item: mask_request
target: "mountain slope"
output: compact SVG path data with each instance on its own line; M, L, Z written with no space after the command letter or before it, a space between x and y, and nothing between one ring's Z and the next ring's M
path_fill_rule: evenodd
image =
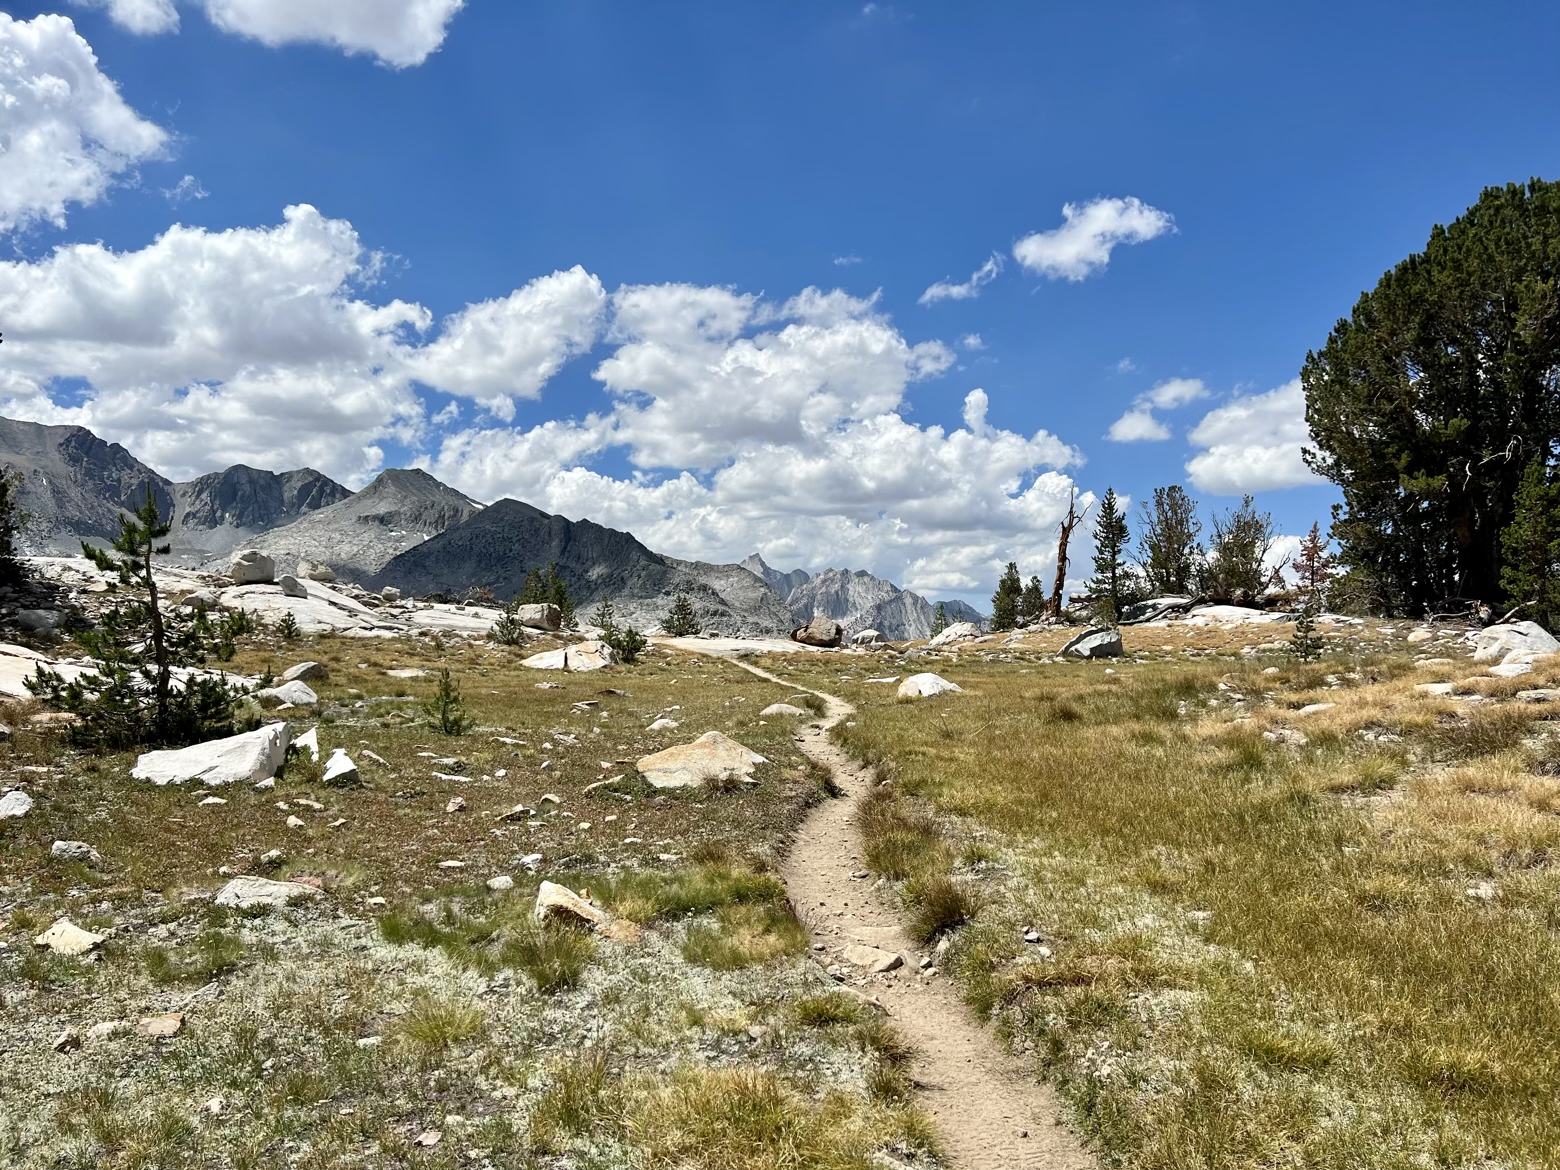
M222 554L252 541L257 535L291 523L303 515L335 504L353 496L347 488L309 468L279 473L237 465L220 472L212 473L189 482L174 485L175 511L173 541L176 545Z
M770 567L756 551L741 562L740 567L747 570L760 578L774 590L779 597L786 598L797 588L808 581L809 575L805 570L797 569L785 573Z
M707 632L734 635L780 635L791 628L790 612L762 581L739 566L683 561L657 554L629 534L587 521L571 521L516 500L500 500L459 524L394 558L365 583L373 588L391 585L413 594L456 593L484 585L503 601L517 595L529 570L554 564L585 620L597 602L611 599L622 619L643 630L656 626L678 593L688 594Z
M291 571L302 558L329 564L343 579L361 580L381 571L394 557L480 512L483 506L423 471L412 469L386 470L357 494L302 516L285 526L268 532L247 544L275 557L279 571Z
M848 636L866 629L876 629L891 641L914 640L929 637L935 622L935 606L917 594L863 571L828 569L813 576L789 594L787 604L798 623L803 623L820 614L841 622ZM962 601L944 602L945 613L950 624L957 621L983 621L982 615Z
M173 485L118 444L107 443L82 426L52 426L0 418L0 465L19 476L18 507L31 519L21 535L20 545L27 553L79 555L81 541L108 544L118 535L120 512L142 506L149 486L164 516L174 508Z

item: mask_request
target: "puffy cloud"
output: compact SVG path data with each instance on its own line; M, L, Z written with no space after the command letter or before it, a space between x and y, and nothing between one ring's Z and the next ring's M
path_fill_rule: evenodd
M444 321L442 337L415 353L407 366L420 381L445 392L475 399L500 419L513 419L515 397L536 398L546 381L571 357L591 348L607 298L599 279L579 266L536 279L507 297L471 305Z
M963 429L913 426L897 413L911 383L946 369L951 355L937 343L909 344L870 301L811 289L777 306L725 289L661 285L625 287L613 295L612 351L595 372L615 397L611 413L514 429L469 429L448 436L427 466L436 475L483 499L512 494L551 511L631 530L651 547L683 556L732 561L759 547L778 562L815 566L850 563L929 589L966 589L986 581L1011 556L1038 567L1053 555L1050 532L1064 511L1072 480L1056 471L1082 461L1078 452L1043 430L1027 437L989 425L987 393L975 389L966 396ZM662 476L645 469L617 478L590 465L617 447L633 467L673 469Z
M1303 462L1300 451L1309 439L1302 386L1297 378L1264 394L1240 397L1209 412L1188 435L1194 445L1205 449L1187 462L1186 469L1191 482L1201 490L1227 496L1297 486L1320 480Z
M959 340L959 345L963 348L969 351L979 351L985 349L986 345L980 334L974 332L963 335Z
M152 35L177 31L180 23L179 14L172 0L72 0L77 6L91 8L106 9L111 20L128 31L140 35Z
M365 249L351 225L302 205L286 209L281 225L214 232L177 225L140 251L118 253L96 243L61 247L40 262L0 262L0 320L7 322L6 376L0 388L0 413L42 421L80 423L126 445L170 475L192 476L238 461L277 468L306 464L356 483L379 467L384 441L419 442L427 426L414 378L497 405L505 391L534 395L542 379L593 335L603 296L598 280L579 269L540 278L509 296L455 313L432 343L420 343L433 320L425 307L397 300L375 305L361 291L377 272L380 257ZM62 389L84 385L89 389L73 405Z
M948 299L957 300L971 299L977 297L981 288L993 281L1003 268L1003 260L999 254L993 253L983 265L973 273L967 281L960 283L944 281L937 282L926 289L917 302L924 306L929 306L939 301Z
M1100 198L1081 205L1069 203L1063 206L1064 224L1058 228L1025 236L1014 245L1013 255L1025 269L1050 278L1080 281L1107 266L1113 249L1119 244L1137 244L1174 230L1173 216L1133 197L1125 198Z
M594 374L618 400L618 430L638 468L679 467L708 470L725 462L737 446L757 442L776 444L808 442L844 420L865 418L896 409L908 382L942 373L952 364L953 354L938 341L911 345L874 308L874 302L809 288L778 307L732 290L673 284L625 287L613 295L615 352L601 362ZM761 327L749 337L742 332L750 326Z
M116 179L122 178L140 162L161 156L167 144L167 132L139 116L124 102L114 82L100 71L94 52L67 17L44 14L23 22L0 12L0 231L10 231L42 220L63 226L68 204L88 205L100 199Z
M403 67L421 64L442 45L449 24L466 0L200 0L212 22L226 31L253 38L269 46L306 42L335 46L350 54L369 53L390 66Z
M1158 441L1168 440L1171 436L1169 428L1146 407L1134 406L1112 423L1106 436L1111 440L1117 442Z
M1111 425L1107 437L1115 442L1162 441L1172 437L1169 428L1153 414L1154 409L1173 409L1208 396L1208 391L1200 379L1176 378L1158 383L1147 392L1138 396L1126 412Z

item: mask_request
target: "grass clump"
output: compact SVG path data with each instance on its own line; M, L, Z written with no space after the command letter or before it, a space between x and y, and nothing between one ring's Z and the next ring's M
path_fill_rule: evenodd
M218 930L206 930L187 947L171 950L161 947L150 947L144 952L143 961L149 976L157 983L197 982L204 983L237 967L244 955L244 944L238 936Z
M441 1062L451 1049L476 1036L485 1028L485 1016L479 1007L451 999L442 999L426 996L417 1000L397 1024L396 1035L421 1068L432 1068Z
M537 923L526 908L517 902L513 906L487 915L469 915L449 903L434 917L420 912L394 911L379 920L381 937L396 945L414 944L439 950L461 966L491 976L507 968L528 977L540 992L549 995L578 986L595 955L595 944L587 930L558 922Z
M564 1154L573 1139L604 1131L609 1132L621 1129L624 1104L624 1089L620 1076L610 1069L607 1053L598 1049L579 1058L556 1065L552 1073L552 1082L533 1107L529 1119L529 1144L534 1153Z
M929 943L969 922L979 909L979 902L973 886L944 873L917 876L907 884L904 892L906 904L910 909L910 930L920 942Z
M713 923L699 923L689 929L681 952L689 962L717 970L735 970L804 951L807 945L807 933L788 905L775 902L756 903L737 903L721 907L716 911Z
M573 988L579 984L595 955L595 945L589 934L582 929L555 923L524 923L504 938L499 954L500 965L527 975L540 993L548 995Z
M594 886L607 906L619 915L641 923L711 912L719 907L735 903L784 902L785 888L776 877L725 861L716 861L693 867L671 871L631 871L596 881Z
M792 1089L774 1073L752 1069L682 1070L667 1086L640 1096L628 1115L628 1131L644 1151L646 1167L687 1170L876 1170L876 1152L892 1144L911 1145L928 1152L931 1142L926 1122L911 1112L870 1107L847 1094L831 1093L816 1101Z

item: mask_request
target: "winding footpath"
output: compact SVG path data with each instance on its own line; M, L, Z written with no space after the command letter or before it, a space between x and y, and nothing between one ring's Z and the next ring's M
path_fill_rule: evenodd
M871 770L858 766L830 738L827 731L854 711L846 702L821 692L816 693L827 705L827 716L800 729L796 739L803 753L832 770L846 798L822 802L801 825L781 872L792 900L815 944L821 944L820 961L848 967L843 951L856 944L905 955L905 964L892 972L868 976L863 991L884 1008L899 1033L918 1052L912 1072L921 1104L934 1119L945 1154L958 1170L1091 1170L1095 1163L1060 1120L1062 1106L1050 1087L1037 1082L974 1017L947 979L917 971L917 945L904 931L897 907L865 878L854 814L872 779ZM756 675L796 690L798 685L734 658L735 664Z

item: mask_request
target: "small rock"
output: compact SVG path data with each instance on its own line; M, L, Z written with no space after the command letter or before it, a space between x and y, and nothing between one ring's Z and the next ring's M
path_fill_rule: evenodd
M199 803L200 806L219 806L228 803L225 799L213 795L203 798Z
M647 731L676 730L679 726L679 722L668 718L660 717L647 727Z
M309 594L305 586L294 576L290 574L281 574L276 581L285 596L296 598L307 598Z
M522 857L519 864L529 872L535 873L543 860L543 855L539 852Z
M929 697L945 693L961 692L963 688L933 673L924 673L907 677L899 686L897 692L898 697L908 699Z
M885 973L896 969L903 965L903 957L899 954L863 944L853 944L846 947L843 953L844 960L854 966L867 968L876 973Z
M295 815L289 815L285 823L288 828L293 829L301 829L305 827L305 823Z
M455 796L448 801L444 810L448 814L464 811L466 807L465 797Z
M783 702L777 702L763 709L760 713L760 717L790 717L805 718L812 714L806 710Z
M361 783L360 775L357 766L344 749L336 748L325 766L322 782L327 785L345 787Z
M207 1115L214 1117L222 1115L226 1107L225 1099L219 1096L216 1096L206 1101L202 1107L202 1112Z
M302 579L315 581L323 583L331 583L337 580L336 575L330 567L324 563L307 559L299 559L297 570L297 576Z
M514 886L514 879L508 875L498 875L487 880L486 886L489 891L497 893L512 890Z
M51 845L51 856L55 859L70 862L79 862L95 867L102 864L102 859L98 851L85 842L58 840Z
M611 921L610 915L567 888L544 880L538 890L534 913L537 922L545 922L554 918L577 921L595 928L603 927Z
M80 956L92 951L105 941L105 936L81 929L67 918L61 917L49 928L33 940L35 946L47 949L52 953L63 956Z
M298 882L279 881L255 876L240 876L227 883L216 895L214 901L216 905L241 910L248 910L264 907L280 909L295 900L320 896L323 892L317 887ZM280 851L273 851L260 859L274 856L280 861Z
M388 603L394 603L398 602L403 598L400 590L391 586L385 586L380 592L380 596L382 600Z
M132 1029L127 1020L112 1020L101 1022L90 1027L87 1032L87 1039L94 1041L105 1040L128 1032Z
M1465 896L1476 900L1491 901L1497 896L1497 889L1493 883L1484 881L1466 889Z
M383 1041L383 1037L379 1035L372 1035L359 1038L356 1042L356 1046L361 1049L371 1049L379 1047Z
M1454 684L1450 682L1431 682L1415 684L1415 691L1436 696L1448 696L1452 694L1454 689Z
M0 797L0 820L23 817L34 807L34 801L28 794L19 790L14 790Z
M435 1129L427 1129L414 1139L414 1144L424 1148L432 1148L438 1145L442 1138L442 1131Z
M167 1039L175 1037L183 1031L185 1017L183 1013L176 1012L143 1018L139 1022L136 1029L138 1035L154 1039Z
M1302 716L1307 716L1329 710L1334 708L1336 704L1328 702L1320 702L1307 705L1299 709L1296 714Z
M459 860L444 860L437 863L437 867L444 870L454 870L465 869L467 862Z
M327 680L329 673L327 667L317 662L307 661L295 665L287 669L280 677L283 682L298 681L306 682Z
M52 1050L57 1053L67 1053L79 1050L83 1044L83 1037L75 1028L67 1028L57 1036L51 1045Z

